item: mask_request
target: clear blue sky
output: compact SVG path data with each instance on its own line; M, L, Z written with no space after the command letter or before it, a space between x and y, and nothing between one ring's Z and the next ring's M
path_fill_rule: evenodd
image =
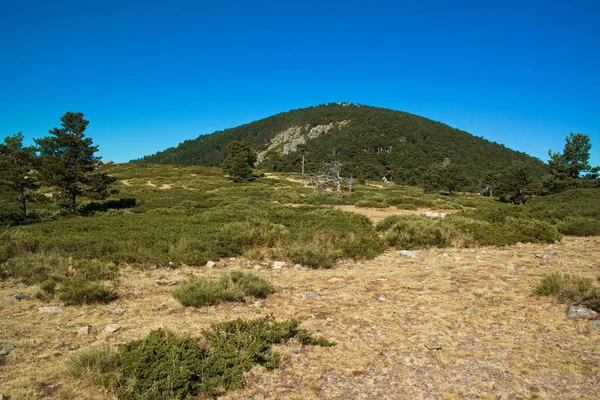
M347 101L402 110L437 120L546 160L548 148L560 152L569 132L587 133L592 139L592 164L600 165L600 2L596 1L356 1L159 1L4 1L0 9L0 137L22 131L27 138L45 136L66 111L82 111L91 122L86 133L98 144L104 160L125 161L158 151L203 134L257 120L282 111L329 102Z

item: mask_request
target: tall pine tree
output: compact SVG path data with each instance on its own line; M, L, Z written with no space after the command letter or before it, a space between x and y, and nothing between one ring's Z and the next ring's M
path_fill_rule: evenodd
M41 160L41 166L40 171L45 182L50 186L54 186L58 191L57 195L60 201L60 205L68 209L70 213L77 213L76 199L83 194L96 194L95 198L103 198L107 196L107 186L115 180L99 170L100 157L95 156L99 146L94 146L91 138L86 138L84 132L89 123L81 112L66 112L61 118L62 128L54 128L48 132L52 135L34 141L38 144Z

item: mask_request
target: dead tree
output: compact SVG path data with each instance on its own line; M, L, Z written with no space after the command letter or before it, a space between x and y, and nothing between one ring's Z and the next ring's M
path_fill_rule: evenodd
M351 193L352 189L352 184L353 178L351 177L345 178L340 176L340 169L342 165L338 162L324 163L318 174L311 177L310 180L313 183L315 194L319 188L322 194L330 186L335 186L338 197L343 198L343 193L342 184L343 182L347 184Z

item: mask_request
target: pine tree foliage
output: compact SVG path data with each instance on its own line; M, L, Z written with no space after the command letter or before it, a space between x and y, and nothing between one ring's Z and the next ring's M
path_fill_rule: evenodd
M230 177L235 182L241 182L249 180L252 176L252 169L256 160L256 155L253 149L247 143L241 142L231 142L227 147L228 154L227 158L223 161L222 168Z
M35 193L40 186L37 173L35 169L37 161L36 152L33 146L23 146L23 136L20 131L16 134L5 138L3 143L0 144L0 185L17 194L21 219L25 221L27 217L27 202Z
M94 146L91 138L87 138L84 133L89 123L81 112L66 112L61 118L62 128L54 128L49 131L50 136L35 140L39 148L41 165L40 171L45 183L56 188L58 192L57 197L61 205L68 209L70 213L77 213L76 197L86 194L91 195L95 198L104 198L108 194L107 190L108 186L114 179L99 171L100 157L95 156L99 146Z

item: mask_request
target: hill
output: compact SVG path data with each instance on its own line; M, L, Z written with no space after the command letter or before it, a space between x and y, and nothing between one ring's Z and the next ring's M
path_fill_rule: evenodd
M288 172L300 170L300 147L308 152L306 167L308 172L318 170L322 163L335 160L343 163L343 174L372 179L379 179L392 169L395 180L402 183L413 184L419 183L421 177L430 164L446 161L463 166L468 179L474 187L487 173L500 171L513 161L520 160L530 164L536 176L544 173L544 164L539 160L482 138L429 119L404 112L381 108L345 103L334 103L285 112L234 128L216 132L183 142L179 145L134 161L147 163L219 166L226 156L226 145L232 141L245 141L259 152L258 160L262 169Z

